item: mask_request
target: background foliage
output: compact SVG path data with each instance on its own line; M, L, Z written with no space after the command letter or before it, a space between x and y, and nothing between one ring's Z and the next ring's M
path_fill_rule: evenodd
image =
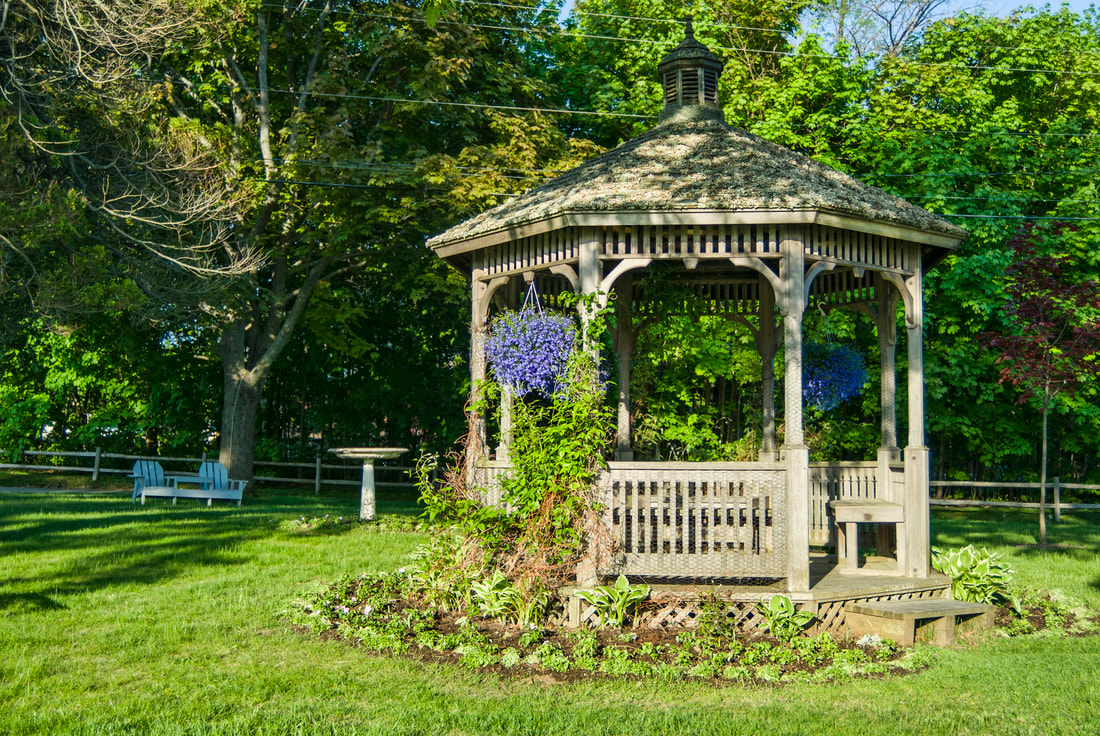
M81 62L112 75L99 87L79 75L28 86L50 70L26 14L88 5L77 0L7 2L4 48L28 54L22 67L5 60L0 109L0 310L0 435L4 447L212 450L225 433L227 324L279 318L306 286L310 299L257 388L254 447L261 458L306 458L332 444L399 444L442 451L464 432L469 300L461 278L424 249L422 239L649 127L659 107L655 63L681 35L682 4L660 0L580 0L561 24L558 3L446 3L435 25L425 23L419 4L374 0L301 3L296 10L249 1L167 3L188 25L141 46L132 67L120 68L102 48ZM1039 445L1033 411L1012 387L998 384L994 356L980 347L979 334L1004 330L1004 274L1013 257L1008 244L1023 224L1033 224L1040 254L1069 257L1072 278L1083 282L1100 274L1100 207L1095 174L1100 167L1100 24L1095 13L1027 9L1002 17L938 9L906 31L860 24L869 3L700 2L693 4L696 35L726 60L721 90L728 122L799 150L955 220L972 234L928 279L926 355L929 436L937 477L1032 478L1038 473ZM759 368L746 328L703 315L669 314L643 327L636 359L640 450L659 455L737 457L753 450ZM226 195L198 229L180 230L176 243L198 243L214 222L231 222L241 254L257 254L257 269L197 277L154 258L141 242L169 243L164 228L105 210L103 162L120 150L140 151L142 167L190 151ZM1096 376L1088 376L1077 393L1051 408L1051 474L1082 481L1100 479L1100 413ZM862 397L808 420L816 458L863 457L876 443L878 377L872 369ZM302 107L295 95L271 92L270 161L244 83L254 91L262 67L271 90L291 90L319 47L316 81ZM841 326L873 367L878 359L874 330L858 315ZM579 110L616 115L557 114L526 109ZM260 42L259 19L266 11L267 47ZM73 164L74 150L100 156Z

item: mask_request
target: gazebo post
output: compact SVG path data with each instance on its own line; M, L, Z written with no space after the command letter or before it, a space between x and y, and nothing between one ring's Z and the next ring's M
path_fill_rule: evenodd
M482 398L480 383L486 376L485 344L487 335L485 298L488 292L488 286L482 279L485 272L478 262L481 258L477 258L471 272L471 328L470 367L471 381L470 396L469 431L466 452L466 477L468 485L473 486L477 485L477 469L487 447L486 424L484 418L477 408Z
M909 293L907 304L908 396L908 442L905 451L905 507L904 560L899 549L899 573L904 564L904 574L913 577L927 577L930 571L929 548L930 541L929 510L930 450L925 443L924 414L923 336L923 270L919 249L913 247L913 275L904 281Z
M872 315L877 334L880 356L880 387L881 439L877 454L877 484L882 491L877 495L899 504L903 500L895 497L892 464L900 458L900 451L897 445L896 390L896 352L897 338L896 315L898 296L896 289L880 275L876 282L876 310L866 310ZM890 556L890 545L897 545L896 529L879 524L877 546L879 556ZM895 554L904 554L899 549Z
M599 290L601 279L601 268L599 258L600 242L597 236L599 232L596 228L585 228L580 236L578 260L578 293L582 298L595 296ZM598 305L591 303L587 304L582 300L577 306L582 325L582 339L586 348L593 351L598 361L599 347L590 333L589 326Z
M776 337L775 313L776 295L768 279L761 274L758 277L759 288L758 311L758 330L756 336L756 349L762 360L761 394L762 406L762 420L760 462L774 463L777 459L775 413L775 361L778 345Z
M617 431L615 459L621 461L633 461L631 420L630 415L630 390L631 360L635 338L632 321L633 275L628 273L620 276L615 286L616 296L616 338L615 343L618 361L618 388Z
M782 228L780 236L782 294L780 295L780 309L784 315L785 379L785 400L784 404L787 520L787 582L790 593L808 591L810 587L809 568L809 447L805 444L803 420L802 383L802 324L806 300L804 283L805 273L803 239L792 237L788 228Z

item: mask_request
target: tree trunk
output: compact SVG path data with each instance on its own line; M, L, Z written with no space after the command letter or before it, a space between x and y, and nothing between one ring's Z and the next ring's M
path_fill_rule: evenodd
M1044 388L1042 408L1041 472L1040 479L1040 502L1039 506L1040 518L1040 547L1047 548L1046 509L1046 486L1048 455L1048 420L1051 397L1049 382Z
M233 370L226 366L223 382L223 404L219 461L227 467L230 478L251 481L253 480L256 419L262 391L262 378L258 386L247 371Z

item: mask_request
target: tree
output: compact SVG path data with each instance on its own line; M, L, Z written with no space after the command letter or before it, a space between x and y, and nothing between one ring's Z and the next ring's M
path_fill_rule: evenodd
M477 173L488 166L552 167L572 150L544 115L477 109L479 105L541 106L548 94L532 73L536 46L524 32L498 29L553 22L553 11L500 6L469 6L429 27L417 11L399 2L309 1L278 6L254 0L161 0L105 4L88 0L7 0L1 39L6 55L0 86L28 141L60 161L87 208L116 236L113 253L159 311L190 318L222 364L221 458L235 477L251 478L257 413L266 380L297 329L318 286L373 267L397 250L421 247L425 234L442 229L455 218L484 208L529 178Z
M1016 259L1008 269L1004 308L1006 332L984 334L985 343L999 354L1000 377L1001 383L1010 383L1021 390L1020 402L1038 398L1042 415L1042 454L1040 478L1040 545L1046 546L1046 490L1049 413L1053 402L1063 393L1071 394L1089 377L1100 371L1100 280L1073 280L1073 261L1068 255L1040 253L1040 236L1032 227L1021 232L1010 245Z
M905 44L919 35L927 26L953 12L951 0L832 0L820 4L809 13L837 43L848 44L859 56L897 55Z

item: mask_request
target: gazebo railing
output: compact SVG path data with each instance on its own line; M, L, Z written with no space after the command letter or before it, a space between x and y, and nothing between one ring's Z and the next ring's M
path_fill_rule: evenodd
M784 467L744 463L696 463L612 462L600 482L606 522L619 546L612 570L630 575L681 577L785 577L787 568L785 476Z
M782 464L665 462L611 462L599 481L607 526L619 548L614 571L632 575L711 577L782 577L786 575L786 471ZM876 461L858 462L816 462L810 463L809 544L823 546L836 543L829 500L848 498L903 498L905 479L903 464L891 464L892 494L880 488ZM486 490L482 502L495 505L501 502L500 477L509 473L508 463L491 462L479 468L479 485Z

